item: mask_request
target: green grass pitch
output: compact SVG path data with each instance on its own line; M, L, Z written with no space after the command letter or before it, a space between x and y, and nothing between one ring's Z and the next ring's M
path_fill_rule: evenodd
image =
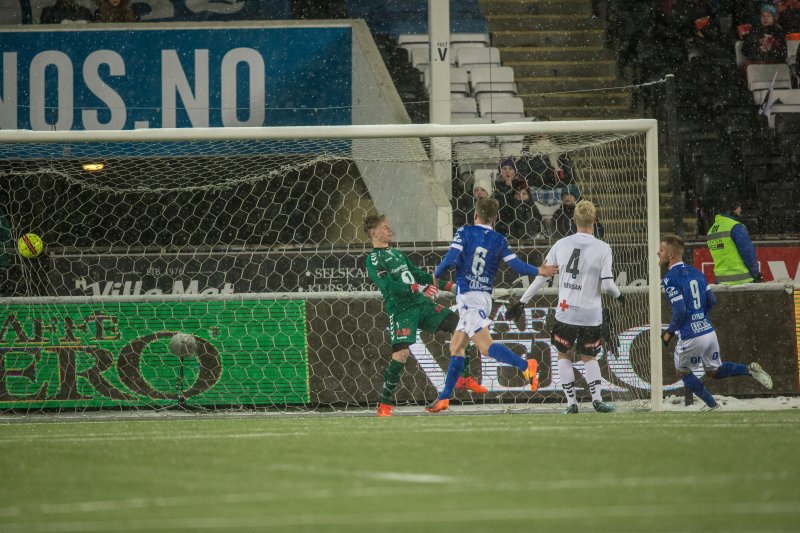
M367 417L195 417L101 421L13 422L0 424L0 531L167 531L210 530L386 532L449 531L726 531L799 531L800 522L800 411L681 413L582 413L577 416L542 414Z

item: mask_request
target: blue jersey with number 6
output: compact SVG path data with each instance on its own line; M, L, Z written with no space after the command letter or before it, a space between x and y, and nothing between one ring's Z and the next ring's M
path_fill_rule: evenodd
M716 302L714 295L709 287L703 274L695 268L680 261L671 267L662 280L663 287L672 307L672 319L668 329L671 333L677 333L681 339L685 339L702 336L715 330L708 316L710 310Z
M460 294L472 291L492 292L494 279L500 264L501 260L509 261L517 257L509 249L506 237L487 226L475 225L461 227L455 235L450 248L461 250L456 263L456 283Z

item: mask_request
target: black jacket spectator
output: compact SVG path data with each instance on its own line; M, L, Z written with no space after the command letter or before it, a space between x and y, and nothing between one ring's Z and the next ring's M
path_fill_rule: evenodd
M750 63L762 63L773 64L786 62L787 56L787 49L784 30L777 22L777 10L772 4L766 4L761 8L760 24L753 27L744 42L742 52Z
M138 22L139 18L130 5L130 0L97 0L99 6L95 13L95 22Z
M40 17L40 23L45 24L59 24L65 22L91 22L93 18L91 11L84 7L77 5L76 0L56 0L55 4L51 6L43 8Z

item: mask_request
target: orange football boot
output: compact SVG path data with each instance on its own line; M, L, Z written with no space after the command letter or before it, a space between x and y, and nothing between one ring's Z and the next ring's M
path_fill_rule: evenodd
M530 382L531 390L535 391L539 388L538 367L538 361L535 359L528 359L528 369L525 371L523 373L524 378Z
M392 416L393 412L394 406L387 404L379 403L377 409L377 416L382 417L388 417Z
M474 378L470 377L459 377L455 386L456 389L468 390L474 393L481 394L486 394L488 391L488 389L477 382Z
M449 407L449 399L443 399L441 400L436 400L431 404L425 407L425 411L435 413L447 410Z

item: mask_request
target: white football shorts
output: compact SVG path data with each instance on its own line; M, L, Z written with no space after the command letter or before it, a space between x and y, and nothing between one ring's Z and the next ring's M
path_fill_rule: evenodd
M676 346L674 357L675 368L681 372L688 373L695 369L704 368L705 371L712 371L720 367L722 363L719 351L719 345L717 336L715 330L698 337L679 340Z
M466 333L470 338L476 333L482 329L491 325L493 321L488 318L491 312L492 302L491 294L483 291L471 291L466 293L457 295L456 299L459 316L459 320L456 330Z

